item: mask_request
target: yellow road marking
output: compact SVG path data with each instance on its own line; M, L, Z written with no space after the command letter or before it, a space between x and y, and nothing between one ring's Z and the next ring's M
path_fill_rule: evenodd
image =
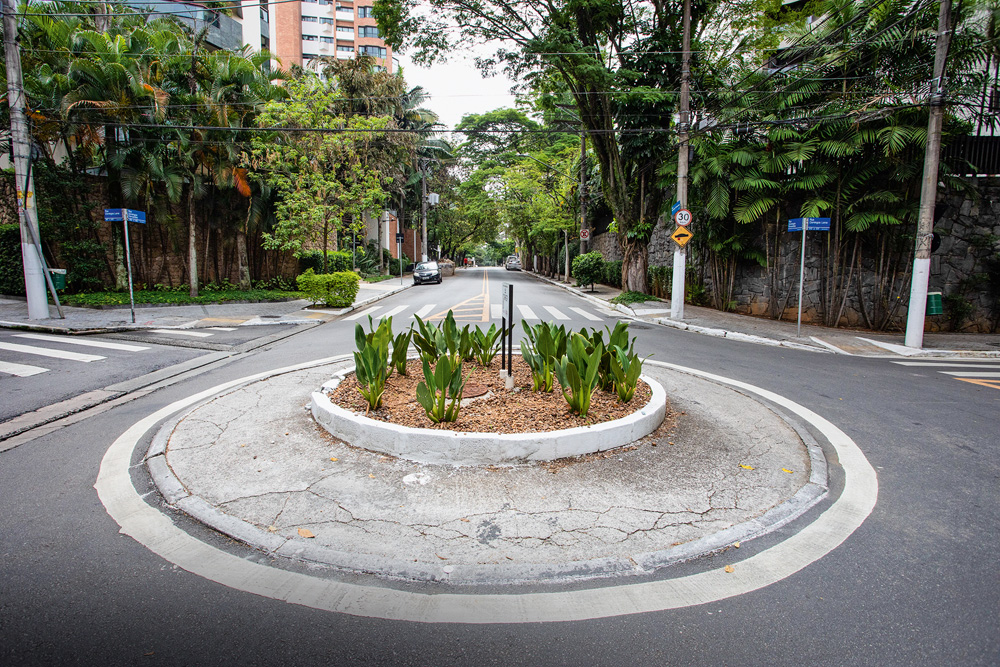
M1000 389L1000 380L985 380L981 379L959 378L954 378L962 381L996 389Z
M478 294L455 305L426 318L427 321L440 320L445 319L449 310L453 313L456 320L489 322L490 316L490 307L488 273L483 269L483 280L482 291ZM482 304L478 303L481 298Z

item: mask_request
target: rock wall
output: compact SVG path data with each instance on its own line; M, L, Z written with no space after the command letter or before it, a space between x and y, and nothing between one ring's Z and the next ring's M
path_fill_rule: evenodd
M938 201L946 205L935 230L942 242L932 256L929 292L942 292L946 314L927 317L926 329L978 332L997 331L1000 326L1000 178L968 178L971 194L960 191L943 192ZM901 329L905 324L913 250L912 229L901 229L875 241L869 237L858 245L859 257L838 325L851 327ZM767 268L746 262L737 267L732 303L738 313L767 316L772 299L783 320L797 317L801 233L783 231L774 263L774 295ZM822 323L825 319L824 286L828 273L825 264L829 232L807 233L802 303L804 323ZM671 267L673 263L673 242L668 238L674 226L661 223L655 229L649 245L649 265ZM700 275L710 298L714 292L714 277L706 256L695 247L688 252L688 265ZM591 248L601 251L608 261L622 259L615 233L604 233L594 237ZM692 228L697 233L697 221ZM839 309L839 299L833 309Z

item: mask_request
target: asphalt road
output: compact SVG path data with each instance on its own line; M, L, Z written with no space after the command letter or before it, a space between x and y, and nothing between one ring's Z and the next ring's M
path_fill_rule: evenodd
M316 327L172 383L156 391L0 453L0 664L112 664L639 665L967 665L1000 663L1000 584L994 545L1000 526L1000 466L997 462L999 390L893 362L754 345L643 324L632 325L641 350L660 359L752 383L808 406L854 438L878 473L879 497L873 513L839 548L791 576L753 592L699 606L576 622L497 625L419 624L334 614L245 593L185 572L120 532L93 489L101 461L111 442L133 424L171 402L249 374L350 351L354 327L364 316ZM438 285L414 288L379 302L375 317L397 308L393 323L405 323L411 314L431 304L430 316L452 307L468 308L465 322L484 318L484 283L488 284L490 304L498 304L501 282L515 285L515 302L550 320L560 311L571 326L612 324L612 314L520 273L467 271ZM174 524L213 546L261 564L306 572L300 565L274 562L173 514ZM824 503L781 530L742 546L738 559L759 553L803 529L825 508ZM656 577L670 578L711 567L720 555L666 569ZM133 483L151 505L161 506L140 466L133 467ZM837 497L841 472L832 460L830 503ZM541 586L509 591L518 595L544 590Z

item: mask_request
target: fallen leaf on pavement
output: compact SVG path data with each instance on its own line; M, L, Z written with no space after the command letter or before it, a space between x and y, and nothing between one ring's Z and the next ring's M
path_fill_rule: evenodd
M369 477L373 479L375 478L375 475L373 474L369 474Z
M471 521L467 518L461 518L460 520L463 522L468 522Z
M435 553L435 554L439 559L444 560L448 560L448 558Z
M793 474L793 471L786 468L782 468L782 471L791 474Z
M334 462L338 461L339 459L336 457L330 457L330 460Z
M733 544L733 546L736 548L740 548L741 544L739 541L738 541Z
M735 571L733 566L729 565L725 566L724 571L727 573L732 573Z
M306 538L314 538L315 536L310 530L303 528L299 528L297 532L301 537Z
M753 470L756 469L752 466L751 466L744 464L740 464L739 468L740 467L747 470Z
M277 527L273 525L272 525L268 527L268 531L271 532L275 532L277 531Z

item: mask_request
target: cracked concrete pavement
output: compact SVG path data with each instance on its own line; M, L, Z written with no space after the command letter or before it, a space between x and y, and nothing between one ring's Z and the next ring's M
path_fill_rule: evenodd
M356 448L337 440L313 422L308 407L311 392L347 363L341 362L256 381L212 399L163 428L160 451L150 452L167 463L149 467L168 501L217 528L274 554L395 579L489 584L603 577L645 572L761 534L799 514L825 495L826 471L817 444L762 403L728 387L650 364L646 370L664 385L675 417L652 435L628 447L576 459L502 467L461 467L415 463Z

